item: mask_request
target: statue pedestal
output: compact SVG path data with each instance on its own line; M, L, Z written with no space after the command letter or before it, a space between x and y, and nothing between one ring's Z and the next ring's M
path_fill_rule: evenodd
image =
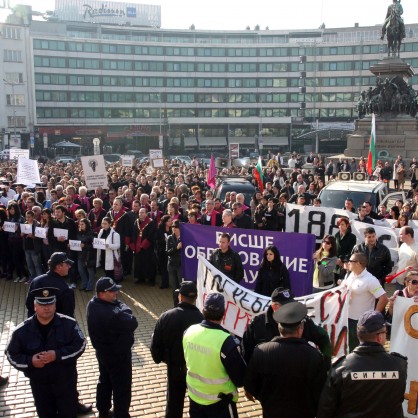
M415 98L415 93L407 82L415 73L413 67L396 57L387 57L370 67L370 71L376 76L377 83L375 88L370 87L368 93L368 113L374 111L376 115L376 153L378 159L381 152L381 158L394 157L401 155L407 159L418 155L418 126L416 117L411 115L416 115ZM356 129L354 133L347 136L347 148L344 155L355 157L367 156L369 148L369 142L371 131L372 115L368 115L356 121ZM413 100L413 104L405 105L409 101Z
M411 158L418 155L418 123L416 118L406 115L399 115L396 117L383 117L376 116L376 154L378 159L380 151L383 160L386 156L394 157L400 155L406 158ZM356 129L354 133L347 136L347 148L344 153L347 156L359 157L363 156L367 157L369 146L369 142L371 131L372 116L370 115L362 119L356 121Z

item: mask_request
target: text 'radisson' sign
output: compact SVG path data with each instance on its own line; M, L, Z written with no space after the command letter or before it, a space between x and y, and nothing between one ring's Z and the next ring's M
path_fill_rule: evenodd
M113 16L122 18L126 16L125 10L109 8L106 4L101 4L103 5L99 8L93 8L91 5L87 4L83 4L84 10L84 18L90 17L91 18L99 17L104 16ZM132 17L134 16L129 16Z

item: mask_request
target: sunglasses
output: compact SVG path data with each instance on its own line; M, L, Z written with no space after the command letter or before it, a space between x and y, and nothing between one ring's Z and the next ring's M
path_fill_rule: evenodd
M409 282L413 285L418 285L418 280L412 280Z
M327 241L323 241L324 244L331 245L331 242Z

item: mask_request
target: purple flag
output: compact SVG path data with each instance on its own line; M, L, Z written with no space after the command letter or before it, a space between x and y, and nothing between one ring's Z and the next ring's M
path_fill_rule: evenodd
M215 165L215 159L213 155L211 155L210 164L207 179L207 184L211 189L215 189L216 187L216 177L217 171Z

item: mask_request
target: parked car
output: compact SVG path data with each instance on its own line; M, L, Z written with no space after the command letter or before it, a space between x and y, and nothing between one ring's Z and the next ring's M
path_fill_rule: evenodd
M251 199L254 194L256 190L253 184L248 180L242 177L227 177L223 178L222 177L220 182L216 189L215 196L216 198L220 198L223 202L226 193L234 191L237 193L243 193L245 197L245 205L250 206Z
M62 163L66 164L68 163L72 163L76 161L76 157L75 156L65 155L58 155L55 157L55 161L58 163Z
M121 154L107 154L103 156L106 163L116 163L120 161Z
M173 160L175 159L182 163L185 163L186 165L190 165L192 161L191 157L190 156L180 155L178 156L171 156L170 159Z

